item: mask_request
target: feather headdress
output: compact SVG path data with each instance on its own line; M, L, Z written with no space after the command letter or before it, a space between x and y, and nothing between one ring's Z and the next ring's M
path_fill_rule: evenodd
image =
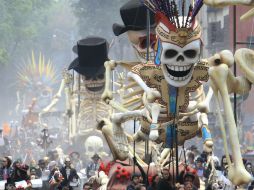
M55 69L50 59L46 63L44 56L40 53L38 60L38 63L35 59L34 52L32 51L31 59L30 57L27 62L26 62L22 65L19 66L18 71L18 79L19 87L22 88L28 88L39 83L44 85L51 86L57 82L57 77Z
M178 7L175 0L142 0L145 5L152 11L157 15L157 18L162 16L166 18L170 23L172 28L187 28L192 26L196 16L201 8L203 4L203 0L197 0L194 7L194 9L191 3L186 14L185 15L185 10L187 6L185 0L181 0L181 7ZM180 19L180 17L182 17L185 19Z

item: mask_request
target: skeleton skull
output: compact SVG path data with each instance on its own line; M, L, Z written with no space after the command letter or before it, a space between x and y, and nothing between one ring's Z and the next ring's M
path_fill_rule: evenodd
M186 85L191 79L194 67L194 64L198 62L200 57L200 50L201 44L200 40L196 40L191 42L182 48L174 44L163 42L161 43L162 47L161 62L162 69L166 80L169 84L176 87L180 87Z
M86 92L94 94L101 94L104 89L105 83L104 74L102 73L94 77L86 76L82 76L82 82L86 89Z
M133 47L136 54L136 55L141 62L145 63L147 58L147 31L145 30L137 31L133 31L131 30L127 32L128 37ZM150 39L149 48L149 60L153 60L154 58L154 47L156 40L154 32L154 29L151 29Z
M86 154L87 158L91 158L96 152L99 156L103 157L102 156L108 155L106 154L108 153L104 152L103 141L100 137L96 136L90 136L86 139L85 144L85 156Z
M193 26L188 28L184 26L185 27L176 28L172 27L172 25L162 20L156 27L156 33L158 37L157 46L157 52L155 60L155 64L160 64L166 81L171 85L176 87L180 87L184 86L189 83L192 77L194 66L200 59L201 47L201 42L200 38L201 32L200 27L198 23ZM180 23L184 23L182 21L183 17L179 17Z

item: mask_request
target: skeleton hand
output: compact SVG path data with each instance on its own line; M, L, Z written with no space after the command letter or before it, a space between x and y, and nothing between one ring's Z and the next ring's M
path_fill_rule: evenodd
M161 97L161 95L159 91L156 90L158 89L155 89L151 88L147 93L147 99L149 103L151 103L155 101L156 99Z
M217 66L221 64L225 64L230 68L234 63L234 57L231 51L227 50L224 50L220 52L209 58L208 57L208 62L210 66Z
M245 49L247 48L243 48L236 51L235 56L228 50L224 50L217 54L209 58L208 57L208 62L211 67L210 67L209 71L209 75L211 76L211 72L214 72L213 70L217 70L216 72L220 72L225 73L226 81L227 88L229 93L245 94L249 92L251 88L251 83L249 82L253 76L252 67L251 63L253 62L254 52L253 50ZM230 68L234 63L235 62L239 66L244 75L242 76L235 77ZM216 73L214 77L218 77Z
M207 140L204 142L203 149L204 151L208 153L211 153L213 150L213 141L211 140Z

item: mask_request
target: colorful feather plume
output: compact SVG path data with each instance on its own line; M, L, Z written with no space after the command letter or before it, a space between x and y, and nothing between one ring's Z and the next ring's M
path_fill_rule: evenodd
M57 81L57 77L55 69L53 66L51 61L49 59L46 64L44 56L40 53L39 55L38 62L36 62L33 50L32 53L31 58L29 58L27 62L26 62L22 65L19 66L18 71L18 80L20 88L25 87L31 87L31 85L36 85L39 83L49 86L54 85Z
M142 0L143 3L152 11L156 14L157 13L161 13L165 16L166 16L170 23L174 25L177 28L184 28L189 27L192 25L192 21L194 21L196 16L200 10L203 5L203 0L197 0L193 9L192 4L189 5L189 8L187 14L185 14L186 0L181 0L181 7L178 7L175 0ZM180 21L179 17L182 16L186 19L182 19L180 24ZM179 10L181 11L181 15L179 14Z

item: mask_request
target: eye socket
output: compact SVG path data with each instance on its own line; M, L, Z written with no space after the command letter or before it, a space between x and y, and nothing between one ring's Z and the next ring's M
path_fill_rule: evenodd
M166 50L165 55L166 58L171 58L175 57L178 53L177 51L173 49L168 49L170 50Z
M139 46L142 50L143 49L147 48L147 42L146 38L144 39L142 39L139 44Z
M93 78L90 76L85 76L85 80L91 80Z
M186 50L185 52L184 50L184 55L189 58L195 58L197 54L197 51L195 50Z
M96 77L99 79L103 79L104 78L104 74L100 74Z

